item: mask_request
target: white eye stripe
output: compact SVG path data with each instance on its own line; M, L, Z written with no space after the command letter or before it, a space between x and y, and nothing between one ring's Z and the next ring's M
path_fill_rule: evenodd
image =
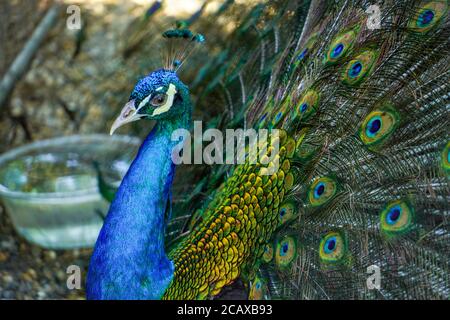
M169 111L172 106L173 105L174 97L177 92L176 88L173 84L169 84L169 87L166 93L168 97L166 103L160 107L156 108L153 112L152 116L155 116L163 113Z
M150 99L152 96L152 94L151 94L147 96L142 100L137 109L139 110L141 108L148 103ZM159 87L154 91L160 91L164 89L164 87L162 86L160 87Z
M174 96L177 92L176 88L173 84L169 84L169 87L166 93L168 96L168 98L165 104L155 109L152 115L154 116L169 111L173 103L174 99ZM144 98L139 104L137 110L139 110L143 107L149 102L152 97L152 94L150 94ZM160 91L165 88L163 87L159 87L154 91Z
M150 99L152 95L151 94L149 95L142 100L138 106L137 110L141 109L141 108L147 104Z
M137 109L138 110L140 109L148 103L152 96L152 94L151 94L147 96L140 102L140 103ZM158 91L157 92L162 90L165 88L162 86L160 87L159 87L154 91Z

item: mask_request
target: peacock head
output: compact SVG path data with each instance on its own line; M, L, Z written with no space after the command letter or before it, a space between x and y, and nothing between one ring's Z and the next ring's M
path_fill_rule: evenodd
M190 114L191 107L188 87L182 83L175 71L166 69L161 69L151 73L147 76L138 81L130 96L129 100L125 105L111 127L110 134L112 135L116 129L127 123L133 122L142 119L158 120L173 119L184 114Z

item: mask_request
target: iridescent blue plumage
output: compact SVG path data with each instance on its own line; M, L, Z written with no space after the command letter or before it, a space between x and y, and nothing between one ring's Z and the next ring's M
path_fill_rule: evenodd
M126 114L136 118L161 119L145 140L120 186L112 203L97 241L90 263L87 284L87 299L159 299L168 286L173 276L174 266L165 254L164 247L165 210L170 196L175 167L171 158L172 149L180 141L171 141L171 135L174 130L189 127L191 116L191 108L188 90L173 71L158 70L138 82L130 97L131 106L127 106ZM175 87L173 103L166 112L155 115L157 110L165 106L154 105L153 100L163 92L170 94L171 86ZM130 121L125 118L119 118L124 123ZM170 96L165 100L170 101Z
M303 113L307 110L308 106L308 105L307 103L303 103L300 107L300 112Z
M388 211L386 222L391 225L395 223L399 218L401 214L401 207L397 205L390 209L389 213Z
M314 196L315 198L319 198L323 193L325 189L325 184L323 183L319 183L314 190Z
M375 136L380 129L382 124L381 119L382 118L378 116L376 117L375 117L369 121L366 131L367 131L366 134L370 137L371 137Z
M434 17L434 12L431 10L426 10L419 16L419 20L418 22L421 26L425 26L429 24L430 24Z
M344 45L339 43L339 44L335 46L332 52L332 55L331 53L332 58L336 58L340 56L340 55L343 51L344 47Z
M352 65L350 70L349 71L349 75L352 79L353 78L359 75L362 69L362 64L359 62L357 62Z
M308 49L306 48L298 55L297 60L300 61L305 57L308 52Z
M336 246L336 237L331 237L326 241L324 251L328 254L333 252Z

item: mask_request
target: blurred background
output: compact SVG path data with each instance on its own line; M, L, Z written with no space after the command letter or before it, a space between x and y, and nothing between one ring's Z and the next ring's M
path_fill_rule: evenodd
M142 139L150 131L151 123L143 121L121 128L118 137L109 138L105 135L124 104L137 80L162 65L161 51L165 47L160 34L171 27L187 27L206 36L206 44L195 52L180 73L181 79L191 87L195 118L218 127L224 118L233 116L232 97L227 87L235 85L240 63L257 54L255 38L265 36L255 27L258 19L269 19L277 13L277 1L263 4L255 0L154 0L86 0L57 2L50 0L0 0L0 156L0 299L83 299L85 275L92 247L108 206L108 186L117 186ZM187 213L195 211L193 194L202 194L200 179L209 168L184 166L178 169L174 185L174 205ZM67 268L75 264L82 269L81 290L67 289ZM69 29L66 21L74 12L67 9L73 4L80 8L81 28ZM202 179L203 184L221 182ZM237 33L239 41L230 41ZM188 223L180 218L181 224Z

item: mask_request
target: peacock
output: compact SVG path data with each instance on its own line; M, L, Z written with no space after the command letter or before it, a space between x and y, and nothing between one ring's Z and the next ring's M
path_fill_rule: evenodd
M178 72L204 37L181 27L163 33L170 44L164 67L139 80L111 130L140 119L156 120L156 124L142 144L114 197L95 246L89 266L86 291L88 299L210 299L219 297L229 290L241 290L250 299L446 299L450 298L449 269L450 237L449 223L450 123L449 103L450 73L448 1L385 1L374 4L364 0L306 1L279 1L259 4L227 38L228 48L210 56L194 82L201 92L196 102L192 104L188 86L181 81ZM179 142L170 138L175 129L191 129L193 107L198 108L223 95L224 111L209 121L221 128L249 128L270 130L268 146L248 145L246 155L255 149L261 159L273 159L266 165L262 162L211 166L192 193L189 212L173 212L171 199L175 165L172 160L173 149ZM165 229L180 216L188 216L188 221L169 245L165 240ZM181 43L182 50L174 50L173 43Z

